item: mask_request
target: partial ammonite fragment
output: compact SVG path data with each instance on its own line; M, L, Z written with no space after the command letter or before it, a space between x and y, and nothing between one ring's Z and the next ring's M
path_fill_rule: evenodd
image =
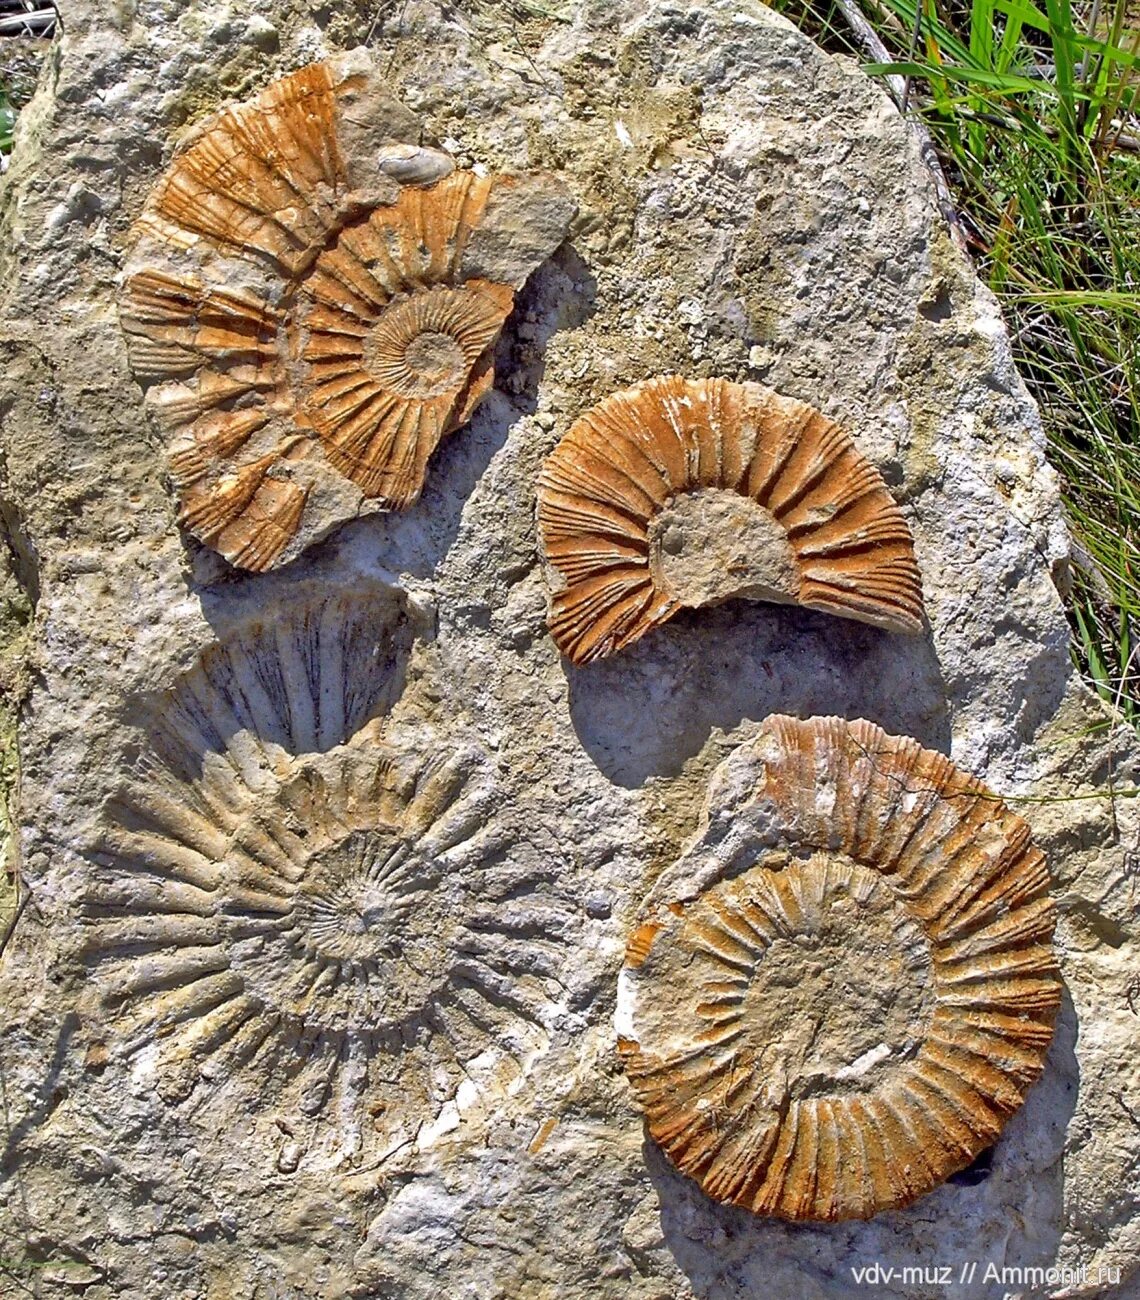
M719 767L711 785L704 831L655 888L653 901L630 937L619 992L617 1033L627 1075L654 1140L714 1199L786 1219L848 1220L907 1205L962 1168L993 1143L1043 1068L1062 991L1051 944L1054 924L1047 867L1024 821L943 756L864 722L775 717Z
M222 111L199 127L175 157L136 226L119 312L134 372L147 391L147 402L170 441L170 471L180 499L179 523L241 568L261 570L282 562L370 502L377 508L401 509L419 498L432 454L442 438L465 424L493 382L492 349L523 282L565 236L574 205L555 179L542 174L487 175L457 170L447 153L420 145L421 126L381 85L362 50L285 76L247 103Z
M703 607L735 597L796 604L899 632L920 633L923 611L921 584L908 525L878 472L837 425L810 406L755 384L664 376L611 395L576 422L547 459L538 482L538 526L543 549L556 578L549 625L560 650L576 665L619 651L685 607Z

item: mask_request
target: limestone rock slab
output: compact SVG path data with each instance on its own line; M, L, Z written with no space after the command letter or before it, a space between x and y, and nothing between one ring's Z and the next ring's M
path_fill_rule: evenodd
M750 0L590 0L580 7L402 4L375 8L346 0L74 0L20 132L0 202L1 497L12 540L11 577L35 612L21 662L19 853L29 900L0 964L3 1179L0 1183L0 1289L35 1283L43 1296L298 1297L850 1297L855 1269L979 1265L956 1289L888 1282L887 1295L986 1297L985 1266L1084 1269L1083 1280L1041 1284L1039 1295L1104 1295L1098 1267L1128 1273L1140 1255L1135 896L1137 745L1073 674L1062 600L1070 549L1036 411L1013 368L999 309L940 231L925 174L904 124L877 86ZM901 1210L853 1225L785 1224L713 1204L648 1142L617 1058L613 1012L626 933L654 883L696 832L711 771L775 712L863 718L949 755L1028 820L1053 872L1064 1002L1044 1073L995 1145L990 1162ZM86 915L113 798L151 760L154 710L220 646L294 611L302 589L399 612L391 691L377 695L377 734L434 737L478 750L534 897L503 931L513 886L494 852L479 962L521 969L540 1014L511 1052L526 1065L492 1093L471 1054L435 1087L437 1019L420 1015L395 1059L423 1061L412 1140L384 1144L385 1113L367 1142L343 1142L349 1110L302 1108L286 1089L260 1099L207 1071L165 1090L155 1051L119 1056L113 1008L98 1002ZM307 63L363 44L395 100L464 168L555 173L579 207L568 238L525 285L495 350L496 383L466 428L441 444L417 505L352 521L271 574L243 577L177 532L158 438L131 372L115 305L132 225L181 138L211 113ZM766 384L835 418L884 476L913 533L929 628L913 638L791 606L734 601L681 614L611 661L571 668L546 633L548 596L534 534L539 466L574 420L613 391L667 372ZM330 764L329 752L278 751L256 771L272 783ZM451 956L446 983L458 999L476 975ZM498 985L496 1018L514 1019L511 987Z

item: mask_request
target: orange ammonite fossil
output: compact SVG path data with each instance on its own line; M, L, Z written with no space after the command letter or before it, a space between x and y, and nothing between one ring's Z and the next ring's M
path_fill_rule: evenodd
M775 716L721 766L712 782L704 832L654 889L655 898L629 940L618 1003L619 1049L653 1139L713 1198L770 1216L817 1220L860 1218L907 1205L971 1162L999 1133L1043 1068L1062 989L1051 946L1054 923L1048 871L1025 822L944 757L868 723Z
M202 125L177 154L137 223L120 309L132 367L170 444L170 472L180 498L180 524L241 568L261 570L288 559L370 501L378 508L402 508L420 497L430 456L442 438L465 424L493 382L492 349L524 280L562 241L574 208L561 185L546 175L492 176L457 170L446 152L410 143L422 134L415 118L383 91L362 50L303 69L272 84L250 102L223 111Z
M558 576L549 623L556 643L576 665L619 651L685 607L702 607L737 596L804 606L896 631L919 633L923 611L920 577L907 524L876 469L838 426L810 406L755 384L663 376L610 396L576 422L544 464L539 487L538 523L545 554Z

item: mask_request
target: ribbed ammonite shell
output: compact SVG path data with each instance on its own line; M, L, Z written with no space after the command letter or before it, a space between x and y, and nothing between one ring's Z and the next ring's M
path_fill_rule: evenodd
M652 1136L678 1167L717 1200L786 1219L862 1219L921 1197L992 1144L1043 1068L1062 989L1051 946L1054 920L1047 867L1024 822L944 757L860 720L772 718L717 770L709 797L706 829L654 889L655 899L629 941L619 995L619 1049Z
M272 84L249 103L225 110L204 124L176 156L138 221L120 309L132 366L170 443L170 472L180 498L180 524L241 568L260 571L295 554L305 544L358 511L363 497L384 508L403 508L420 497L430 456L442 438L465 423L493 382L492 347L513 305L515 291L564 237L574 206L553 179L542 175L490 176L456 170L448 154L400 141L419 137L418 123L380 87L362 51L304 69Z
M546 556L557 575L549 625L560 650L576 665L605 656L629 645L684 607L701 607L737 597L800 605L896 631L918 633L923 613L920 577L907 524L876 469L838 426L810 406L755 384L663 376L610 396L576 422L543 465L538 492L538 529Z
M350 739L369 722L388 713L399 694L415 631L402 590L377 582L358 581L350 588L329 591L313 579L291 583L288 602L268 615L256 614L238 622L204 650L195 664L147 712L148 742L142 766L163 776L222 792L231 786L235 770L243 775L242 786L256 791L262 770L269 780L291 757L330 749ZM223 793L219 806L229 806Z
M172 1103L208 1104L216 1089L235 1089L246 1107L273 1107L310 1151L309 1164L335 1162L355 1151L424 1147L499 1107L518 1088L562 1017L575 912L549 891L545 863L517 844L504 820L490 762L469 737L370 717L388 696L375 692L384 654L372 669L357 671L330 647L334 601L298 620L301 635L217 647L170 692L137 775L107 807L83 904L86 959L92 971L89 1022L121 1059ZM368 658L368 649L348 624L352 658Z

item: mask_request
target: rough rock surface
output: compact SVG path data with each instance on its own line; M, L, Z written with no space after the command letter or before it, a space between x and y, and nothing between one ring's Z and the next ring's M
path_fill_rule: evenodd
M0 968L3 1181L0 1185L0 1293L57 1297L633 1297L848 1297L863 1291L852 1270L892 1270L877 1295L1132 1294L1140 1251L1140 1089L1136 1069L1136 865L1136 741L1083 691L1071 668L1061 598L1069 549L1036 413L1013 369L999 312L939 231L926 179L904 125L877 88L750 1L595 0L581 7L404 4L375 6L354 0L74 0L20 133L0 206L0 328L3 515L12 535L3 629L9 645L24 636L24 604L35 605L32 635L5 673L21 685L20 858L29 900ZM154 709L211 649L294 607L300 583L361 600L391 585L408 622L380 735L425 735L484 755L532 878L574 949L528 970L541 997L516 1083L484 1110L478 1073L466 1089L427 1088L415 1139L393 1149L339 1143L344 1114L238 1088L212 1070L171 1091L151 1051L120 1057L114 1011L93 998L87 915L109 800L148 763ZM949 754L1029 820L1053 868L1065 1001L1044 1073L982 1167L868 1223L794 1226L715 1206L648 1144L615 1053L614 997L626 931L648 890L696 832L710 770L774 711L863 717ZM462 166L555 171L580 204L569 239L529 281L497 348L497 389L433 460L423 498L407 512L355 520L273 575L245 578L176 532L160 443L129 370L115 305L128 232L181 134L216 108L317 57L366 43L397 95ZM615 388L668 372L760 380L840 420L886 477L914 532L930 628L909 638L789 606L736 602L685 613L612 660L577 670L561 662L544 627L547 597L534 540L534 482L540 463L575 418ZM988 1268L1077 1269L1077 1278L1000 1286ZM481 949L510 970L517 947L550 940L524 928ZM428 1017L396 1063L434 1047Z
M684 605L693 609L716 604L727 598L744 597L779 603L794 603L799 581L792 550L784 531L763 508L735 494L717 488L701 489L681 497L652 521L651 561L657 582Z

